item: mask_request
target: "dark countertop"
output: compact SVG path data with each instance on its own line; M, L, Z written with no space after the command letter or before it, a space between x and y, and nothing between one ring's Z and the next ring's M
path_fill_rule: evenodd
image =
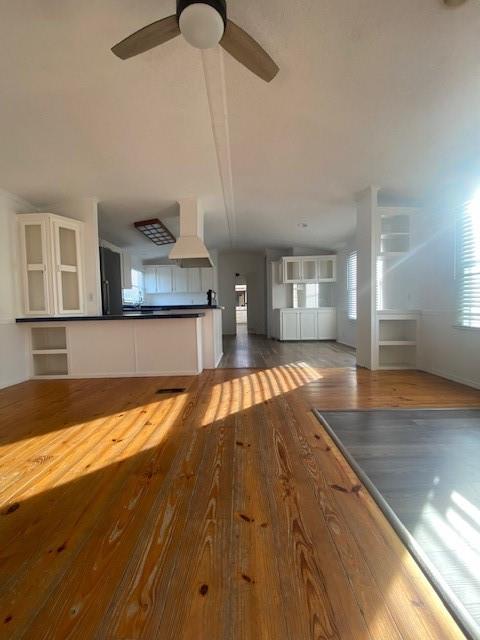
M217 305L197 304L199 305L141 305L141 309L146 311L153 310L176 310L199 309L203 309L207 310L212 309L223 309L224 307ZM137 310L136 306L124 305L123 306L124 311L129 310Z
M15 322L20 323L60 322L81 321L97 321L130 320L145 320L176 319L188 319L204 317L205 313L200 312L180 313L158 313L126 312L120 315L77 316L53 317L39 317L17 318Z

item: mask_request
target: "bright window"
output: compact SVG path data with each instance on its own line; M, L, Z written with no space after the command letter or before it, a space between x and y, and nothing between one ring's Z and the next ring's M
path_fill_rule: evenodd
M480 328L480 190L478 190L471 201L467 203L457 217L456 226L456 256L455 273L457 300L457 321L460 326Z
M135 269L131 270L132 287L129 289L123 289L122 292L123 302L130 304L139 304L143 302L144 296L144 275L142 271Z
M357 252L355 251L349 254L347 258L347 306L348 318L354 320L357 318Z

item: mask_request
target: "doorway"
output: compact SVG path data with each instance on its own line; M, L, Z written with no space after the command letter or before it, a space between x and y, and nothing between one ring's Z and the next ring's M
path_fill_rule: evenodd
M235 291L235 309L236 331L237 335L240 333L248 333L248 315L247 311L248 307L248 296L246 279L241 275L236 276Z

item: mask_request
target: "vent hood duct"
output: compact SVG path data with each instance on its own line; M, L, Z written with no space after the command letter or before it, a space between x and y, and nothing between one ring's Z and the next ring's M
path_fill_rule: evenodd
M180 233L177 241L169 255L169 259L175 261L177 265L183 268L196 267L213 267L213 263L203 241L203 213L200 209L196 198L184 198L179 200L180 210Z

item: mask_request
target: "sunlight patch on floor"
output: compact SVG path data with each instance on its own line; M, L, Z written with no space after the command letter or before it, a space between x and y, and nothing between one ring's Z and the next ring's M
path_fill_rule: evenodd
M260 403L290 392L303 386L322 379L323 375L302 361L272 368L255 371L214 385L211 392L211 398L204 416L199 426L204 427L217 420L221 420L227 417L248 409Z
M2 456L2 472L0 476L0 511L14 501L24 500L50 489L71 482L157 446L162 442L184 409L189 398L189 392L175 395L175 401L164 399L137 406L133 409L113 413L88 422L74 424L64 429L59 430L58 436L53 438L51 432L9 445L11 449L9 457ZM110 450L100 458L94 444L86 450L84 455L76 455L81 448L85 437L92 438L92 433L94 439ZM165 402L169 402L173 405L168 413L157 418L155 413L163 407ZM149 432L144 442L138 442L138 437L142 430L142 425ZM89 453L92 447L96 450L95 454ZM67 462L66 471L61 472ZM73 434L69 443L69 433ZM25 482L21 481L24 474Z

